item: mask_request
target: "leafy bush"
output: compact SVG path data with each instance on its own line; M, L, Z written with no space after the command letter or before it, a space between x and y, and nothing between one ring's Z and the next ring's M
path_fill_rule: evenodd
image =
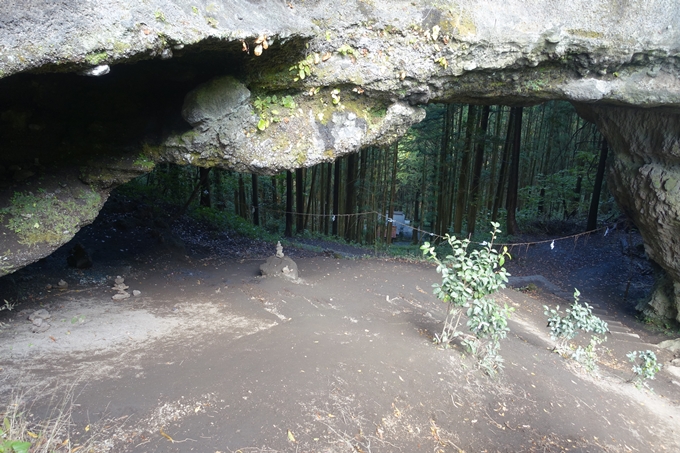
M574 303L566 310L566 314L561 314L559 304L555 310L544 305L544 313L548 318L548 326L550 328L551 338L557 342L553 350L564 356L570 356L590 371L595 371L597 358L596 347L606 340L605 334L609 331L607 323L592 313L592 307L585 302L582 306L579 302L580 292L575 288L574 297ZM595 333L591 337L588 345L584 349L582 346L574 347L570 345L570 341L576 337L579 331Z
M421 249L426 258L437 263L436 271L442 275L442 283L433 285L435 295L441 300L449 304L449 309L441 334L435 334L435 343L447 344L455 338L464 335L457 328L465 307L468 318L467 326L472 334L462 340L463 345L478 358L480 366L492 376L502 365L502 359L499 353L500 340L506 338L508 330L507 319L512 310L506 306L500 308L495 301L488 297L504 287L509 275L503 267L506 256L511 257L504 246L502 253L493 248L493 242L500 231L498 223L492 222L491 241L483 242L480 248L469 251L471 243L470 239L458 239L447 234L445 238L453 252L440 260L434 247L428 242L424 243Z
M654 352L649 350L644 351L633 351L627 354L628 359L633 365L632 370L635 376L632 380L637 388L648 387L647 380L650 379L654 379L656 373L660 371L662 365L657 362L657 358Z

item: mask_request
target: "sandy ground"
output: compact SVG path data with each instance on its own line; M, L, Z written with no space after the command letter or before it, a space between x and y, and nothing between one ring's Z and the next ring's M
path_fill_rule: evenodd
M673 356L653 346L658 339L648 332L623 326L604 346L599 375L593 375L550 351L551 343L542 313L542 303L566 302L547 292L523 293L508 289L498 297L516 309L511 322L512 333L502 346L506 369L498 379L487 378L458 348L444 349L431 343L432 334L440 329L445 307L430 294L437 275L431 266L382 260L348 260L319 256L297 259L302 282L256 277L261 260L185 262L169 261L130 267L125 283L142 294L116 303L111 299L113 274L107 285L72 283L66 291L51 290L36 304L52 313L51 328L43 333L32 333L24 315L5 318L0 359L5 396L10 387L77 383L77 404L72 417L79 435L98 435L100 451L161 452L294 451L307 452L519 451L646 452L680 451L680 379L665 368L652 383L654 392L637 389L625 380L631 377L625 351L653 348L666 363ZM100 427L85 434L85 425Z

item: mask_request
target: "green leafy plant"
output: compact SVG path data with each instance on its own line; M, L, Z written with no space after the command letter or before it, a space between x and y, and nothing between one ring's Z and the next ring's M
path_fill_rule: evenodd
M154 13L154 16L156 20L164 23L166 22L166 18L163 12L159 10Z
M455 338L463 336L462 344L474 355L478 358L480 366L490 375L495 374L502 366L502 358L499 353L500 341L506 337L509 330L507 323L508 316L513 310L506 305L501 307L492 299L488 297L504 287L509 275L503 267L506 257L511 258L505 246L501 252L493 249L493 242L500 231L498 223L492 222L491 241L483 242L480 248L469 251L471 243L470 239L460 239L446 234L445 238L453 252L440 260L434 247L428 242L424 243L421 249L426 258L437 263L437 272L441 274L442 282L433 285L433 292L439 299L450 304L441 334L435 334L435 343L447 344ZM466 335L457 330L465 308L468 319L467 325L472 335Z
M31 446L30 442L13 439L11 438L12 434L12 424L9 417L4 417L2 427L0 430L0 449L0 453L28 453Z
M304 59L298 62L289 68L289 72L294 72L294 81L303 80L307 77L311 75L313 67L314 61L314 55L309 55Z
M645 387L649 387L646 381L654 379L656 374L660 371L662 365L657 362L657 358L654 352L649 350L644 351L633 351L627 354L628 359L633 365L632 370L635 375L631 380L638 388Z
M592 307L586 303L579 304L580 292L576 288L574 294L574 302L562 315L559 305L554 310L544 305L544 313L548 318L548 327L550 328L551 338L557 342L553 350L563 356L570 356L585 367L589 371L595 371L597 359L596 346L606 341L605 334L609 332L607 323L592 313ZM575 347L570 344L571 340L575 338L580 331L593 333L586 348L581 346Z
M435 60L442 68L447 69L449 64L448 63L447 59L445 57L441 57Z
M260 116L257 127L259 131L264 131L272 123L276 123L281 121L281 112L276 108L279 106L291 110L297 106L292 96L288 95L280 97L276 95L270 95L272 96L260 97L259 96L253 101L253 105Z
M349 55L355 56L356 54L356 50L347 44L342 44L337 50L338 53L344 56Z

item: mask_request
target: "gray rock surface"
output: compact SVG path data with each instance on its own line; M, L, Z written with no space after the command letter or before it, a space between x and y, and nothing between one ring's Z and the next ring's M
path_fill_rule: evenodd
M674 0L532 0L462 0L457 2L362 0L335 1L219 0L208 3L169 0L131 1L6 0L0 5L0 136L5 136L0 164L0 208L12 206L14 193L29 193L45 175L61 175L42 189L64 203L77 202L87 208L71 214L70 228L25 239L7 227L9 219L21 215L20 207L2 219L0 244L0 276L51 253L93 219L112 188L152 169L158 161L268 173L326 162L369 145L388 144L425 115L419 105L431 102L478 102L528 105L555 98L577 102L582 114L594 120L609 140L614 155L609 180L618 201L641 229L649 255L666 270L673 283L664 289L672 305L680 306L680 268L677 218L678 212L680 77L680 9ZM83 186L93 194L80 195Z
M579 105L578 110L585 117L594 121L605 136L613 150L608 175L609 188L624 211L638 227L644 240L646 254L667 272L668 276L659 280L651 297L639 307L650 318L680 320L680 238L680 150L680 114L659 109L642 110L629 108Z
M298 280L298 268L296 263L289 257L270 256L265 263L260 266L261 275L266 276L285 277L294 280Z

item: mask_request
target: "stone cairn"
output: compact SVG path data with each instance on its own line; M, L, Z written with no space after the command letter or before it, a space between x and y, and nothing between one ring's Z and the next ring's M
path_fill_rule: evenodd
M120 276L117 276L114 281L114 286L111 288L118 292L112 296L112 299L117 301L126 299L130 297L131 295L127 290L130 287L124 283L124 278ZM142 293L138 290L133 290L132 295L138 296Z
M282 276L294 280L298 280L298 268L296 263L291 258L284 255L282 246L279 240L277 243L275 256L270 256L265 263L260 266L261 276Z

